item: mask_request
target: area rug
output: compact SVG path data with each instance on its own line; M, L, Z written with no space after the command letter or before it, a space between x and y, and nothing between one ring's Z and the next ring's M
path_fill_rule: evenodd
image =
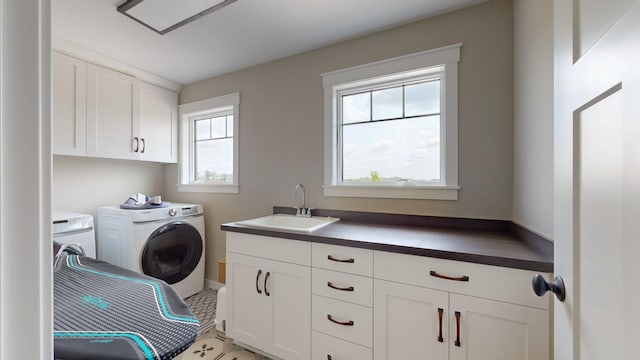
M223 335L214 331L198 337L195 343L179 356L176 360L261 360L265 358L253 353L233 344L230 340L225 338Z
M211 289L204 289L204 290L184 300L201 323L196 341L191 346L175 359L178 360L260 360L268 358L253 353L233 344L231 340L226 338L223 333L215 330L214 320L216 315L217 295L217 290Z
M209 288L207 288L185 299L185 303L187 304L200 323L198 335L204 334L214 329L214 321L216 313L217 297L217 290Z

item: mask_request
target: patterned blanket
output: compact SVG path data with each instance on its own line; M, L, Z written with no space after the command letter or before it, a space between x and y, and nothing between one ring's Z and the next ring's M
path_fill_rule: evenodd
M170 286L163 281L87 257L63 253L55 259L54 272L54 349L55 359L63 360L136 359L161 360L173 358L189 347L195 340L198 330L198 321L184 302Z

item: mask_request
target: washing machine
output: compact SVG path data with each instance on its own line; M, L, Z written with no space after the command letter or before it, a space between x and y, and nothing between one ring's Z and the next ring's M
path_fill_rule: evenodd
M88 214L83 214L65 211L54 211L52 213L52 228L53 240L61 244L78 244L82 250L84 255L89 257L96 258L96 242L95 237L93 216Z
M183 299L202 290L204 286L205 246L204 215L202 205L194 204L167 203L168 207L136 210L122 209L118 206L99 207L97 211L97 229L98 259L144 274L163 280L172 286Z

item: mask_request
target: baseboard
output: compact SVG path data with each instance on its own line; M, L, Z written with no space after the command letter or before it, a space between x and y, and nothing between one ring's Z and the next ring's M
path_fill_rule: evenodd
M204 287L206 288L217 289L215 290L222 288L225 284L220 283L216 281L208 279L205 279L204 282Z

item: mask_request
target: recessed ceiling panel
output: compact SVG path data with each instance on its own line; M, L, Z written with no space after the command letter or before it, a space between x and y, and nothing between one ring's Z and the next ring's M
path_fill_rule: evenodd
M182 0L178 1L172 0L129 0L118 7L118 11L123 13L159 33L163 34L198 18L224 6L236 1L237 0Z

